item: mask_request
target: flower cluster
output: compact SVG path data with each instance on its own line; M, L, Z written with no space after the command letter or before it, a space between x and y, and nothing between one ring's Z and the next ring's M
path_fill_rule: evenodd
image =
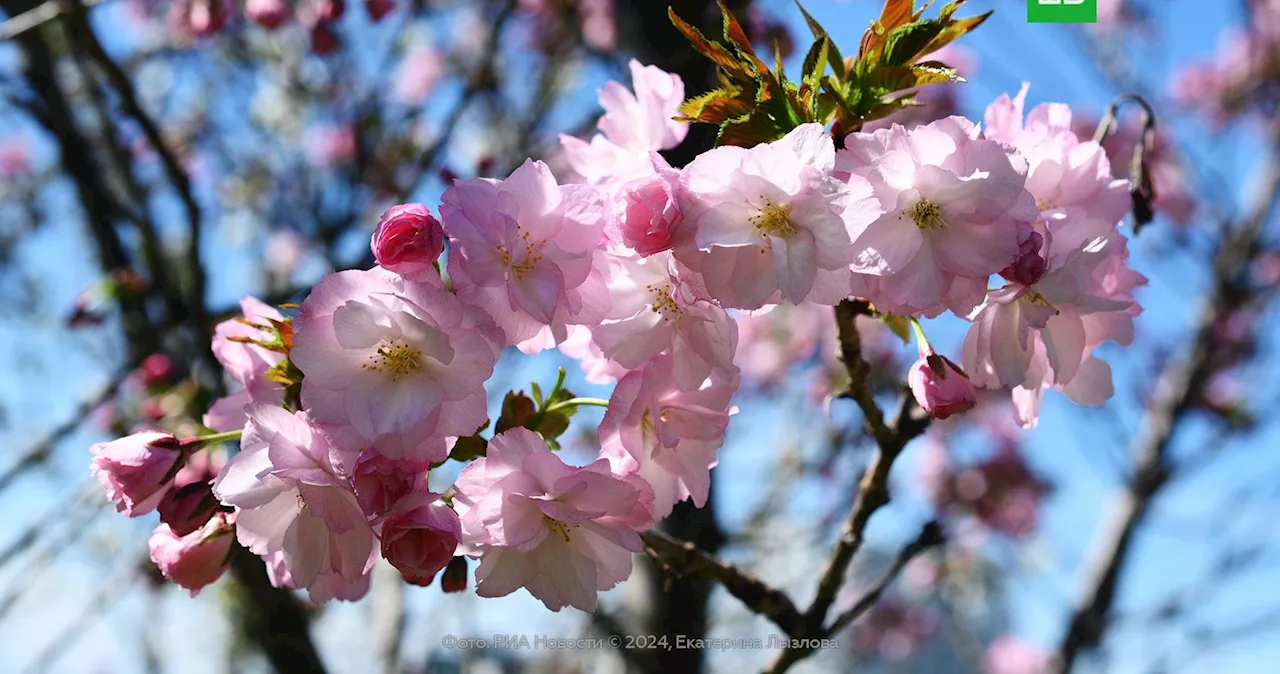
M976 405L978 387L1010 389L1024 424L1033 424L1044 389L1057 388L1079 403L1100 404L1111 394L1110 372L1093 351L1105 341L1128 343L1137 311L1131 290L1144 279L1128 269L1126 239L1116 230L1127 204L1127 185L1114 179L1104 150L1072 133L1069 109L1053 104L1022 114L1024 92L991 105L984 128L955 116L908 128L896 125L834 139L823 125L810 122L755 147L720 146L677 169L658 154L681 143L687 128L673 119L685 94L679 77L632 63L633 89L612 82L601 94L600 134L589 140L563 139L568 161L584 182L563 182L542 162L528 161L505 179L455 180L443 195L437 217L421 203L395 206L384 214L370 241L377 267L330 274L288 315L250 298L243 317L218 326L213 350L235 387L204 419L219 435L184 442L160 433L135 435L95 448L94 468L121 509L134 517L158 508L165 523L153 539L153 557L170 577L194 591L214 579L226 563L231 538L266 561L275 585L307 590L313 600L356 599L368 591L370 567L383 556L411 583L427 584L443 570L446 590L463 587L467 557L478 558L476 592L490 598L524 588L550 608L594 609L598 594L627 579L644 533L682 501L704 504L743 376L758 378L760 336L740 349L738 325L768 314L810 316L855 297L886 323L915 327L921 354L908 379L921 408L939 419L961 414ZM546 395L509 394L490 437L486 385L509 346L527 354L555 348L580 361L591 382L616 383L609 400L574 398L558 384ZM569 466L555 453L574 406L605 405L594 462ZM933 350L919 322L947 312L972 323L960 364ZM241 450L214 476L179 484L178 473L203 446L238 434ZM465 463L451 488L431 492L427 477L448 460ZM817 324L805 343L831 343Z

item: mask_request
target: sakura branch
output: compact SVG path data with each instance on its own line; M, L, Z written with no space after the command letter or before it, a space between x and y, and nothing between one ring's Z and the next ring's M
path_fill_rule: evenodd
M1092 353L1106 340L1128 344L1137 307L1131 291L1145 280L1127 265L1127 240L1117 227L1128 207L1127 182L1113 179L1102 148L1074 134L1067 107L1052 103L1023 112L1026 90L993 102L982 125L955 115L922 125L853 131L907 106L916 87L956 80L955 71L926 57L981 24L986 15L958 19L955 1L927 20L909 1L891 0L855 56L846 59L818 23L800 80L769 70L725 6L722 41L709 39L673 14L673 23L721 69L723 88L687 100L681 77L633 61L630 87L611 81L599 95L605 112L592 139L561 138L572 180L531 159L503 178L453 180L434 209L425 204L392 204L375 225L369 248L376 265L327 274L297 307L244 299L241 315L214 327L212 349L231 387L202 417L211 433L186 440L155 430L95 445L93 469L120 511L134 517L160 512L151 555L171 580L196 593L246 557L233 552L232 539L264 561L269 586L306 591L313 602L360 599L369 591L371 568L384 558L411 584L463 591L471 564L479 597L501 597L524 589L551 610L596 610L598 595L630 577L634 555L647 550L676 575L710 578L796 639L825 639L869 609L913 557L942 543L940 528L928 525L863 599L832 616L850 564L864 546L869 520L890 501L889 476L898 456L932 421L971 411L980 387L1010 391L1021 425L1035 425L1044 391L1056 389L1080 404L1101 405L1112 395L1110 369ZM781 306L833 311L848 387L837 395L856 402L875 450L807 609L800 611L786 594L700 548L654 531L679 503L705 506L744 375L738 340L743 314L787 311ZM917 339L919 359L907 374L896 417L885 419L858 322L879 321ZM589 382L613 387L607 399L576 396L566 388L564 371L547 390L491 391L501 359L554 350L579 361ZM606 408L585 466L565 462L558 444L584 405ZM945 315L972 323L961 354L954 361L933 348L922 321ZM677 168L660 154L681 144L693 122L718 124L720 144ZM206 446L239 437L240 451L222 466L208 460ZM782 652L770 669L780 673L813 651L803 644ZM428 487L446 461L459 464L452 486L437 493ZM490 395L501 395L501 414L489 419ZM452 126L466 111L466 96L450 116Z

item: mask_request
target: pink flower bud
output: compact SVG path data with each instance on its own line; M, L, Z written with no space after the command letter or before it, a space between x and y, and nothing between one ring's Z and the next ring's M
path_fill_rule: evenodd
M410 493L416 490L426 491L427 486L425 477L430 464L418 464L408 461L399 461L388 459L377 451L369 450L361 456L354 471L353 480L358 503L367 516L376 517L387 513L397 502Z
M966 374L956 365L948 359L935 353L930 350L914 363L909 372L908 383L916 400L926 412L936 419L943 419L968 411L976 405L976 389Z
M1043 277L1049 265L1043 255L1044 239L1040 233L1033 231L1020 245L1019 258L999 273L1008 280L1028 286L1033 285Z
M683 216L677 197L679 173L670 169L659 168L656 173L630 181L623 186L621 202L624 209L618 220L619 233L623 243L637 251L641 256L649 256L672 248L675 231Z
M325 21L320 21L313 26L311 30L311 41L312 51L316 54L322 56L330 55L336 51L338 47L338 38L329 22Z
M157 564L164 576L189 591L193 597L205 586L217 580L227 568L234 538L230 515L220 514L203 527L185 536L177 536L166 523L155 529L149 541L151 559Z
M441 224L423 204L410 203L395 206L383 213L372 237L371 246L375 258L379 265L408 279L418 281L424 280L428 275L439 275L433 265L444 250L444 234Z
M193 482L167 491L157 507L162 522L168 525L175 536L185 536L199 529L218 512L220 505L212 492L210 484L206 482Z
M137 373L144 387L149 387L162 383L172 374L172 364L169 358L163 353L155 353L145 358L139 365Z
M461 533L461 522L453 509L438 500L440 495L424 491L412 493L400 500L388 515L381 520L381 546L383 556L400 571L406 582L422 586L429 585L436 573L445 568L453 558Z
M228 24L230 10L225 0L188 0L184 2L177 2L172 7L174 22L180 28L184 29L197 37L209 37L221 31Z
M91 470L106 490L110 500L116 503L117 510L133 517L147 514L154 510L171 486L173 476L180 467L183 455L179 442L172 434L158 431L144 431L109 442L96 444L91 447L92 455Z
M380 21L397 7L394 0L366 0L365 5L366 10L372 21L376 22Z
M464 591L467 585L467 580L468 568L465 556L456 556L450 561L441 577L441 588L446 593L454 593Z
M245 14L251 20L269 30L275 30L285 23L290 18L291 12L288 2L284 0L247 0L245 6Z

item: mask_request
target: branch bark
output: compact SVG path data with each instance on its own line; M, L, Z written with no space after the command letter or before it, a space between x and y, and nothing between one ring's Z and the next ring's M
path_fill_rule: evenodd
M1117 498L1111 516L1096 534L1081 593L1058 650L1057 671L1070 672L1081 654L1101 644L1116 599L1121 572L1131 556L1136 533L1147 518L1154 500L1175 475L1166 453L1185 419L1202 395L1215 370L1214 357L1221 347L1216 324L1250 302L1257 293L1248 280L1249 264L1261 250L1263 228L1275 210L1280 193L1280 120L1271 127L1269 157L1258 176L1257 188L1238 223L1224 228L1224 238L1214 259L1213 286L1203 302L1194 326L1193 337L1162 373L1155 388L1155 396L1144 417L1141 432L1133 443L1133 480Z
M905 392L898 416L891 424L887 424L870 385L870 366L862 355L861 342L856 323L858 316L872 316L870 304L862 300L845 300L835 310L841 356L850 379L849 388L843 396L854 400L862 411L867 432L876 440L876 452L859 485L859 489L838 540L821 574L814 600L805 613L805 625L799 639L823 638L829 631L824 627L831 607L844 581L848 567L864 541L866 527L872 515L889 502L888 479L892 465L908 442L923 433L931 420L915 403L909 392ZM813 652L812 648L789 648L780 653L767 670L773 674L780 674Z

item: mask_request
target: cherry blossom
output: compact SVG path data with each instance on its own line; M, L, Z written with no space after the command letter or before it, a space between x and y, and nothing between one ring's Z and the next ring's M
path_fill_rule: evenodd
M736 372L729 378L708 380L699 388L686 391L675 387L674 358L660 355L648 362L643 369L628 374L619 381L598 432L603 454L620 474L639 474L654 490L654 515L658 520L668 515L675 503L689 499L699 506L705 505L710 486L710 469L717 464L717 452L723 443L730 416L737 410L730 407L730 400L741 382Z
M165 577L188 590L193 598L202 589L222 576L229 564L233 540L234 518L224 513L209 521L201 528L181 536L174 533L167 524L161 524L154 531L149 540L150 555Z
M607 313L606 268L599 245L603 242L606 213L602 195L593 188L581 185L558 185L545 163L528 161L503 181L478 179L455 182L442 197L441 213L453 247L447 266L461 300L487 310L512 344L534 339L547 327L553 344L563 340L568 325L594 323ZM539 342L532 351L548 346Z
M675 253L678 260L704 278L708 291L726 306L753 310L768 304L814 302L832 305L848 295L849 266L856 256L850 237L881 215L868 183L857 176L843 182L834 179L835 147L821 125L805 123L778 141L748 149L722 145L699 156L684 170L685 220L678 232Z
M504 596L523 586L554 612L568 605L588 612L596 608L597 591L608 590L631 575L632 555L643 548L636 530L651 526L652 495L642 481L625 479L611 474L608 461L602 459L580 469L565 465L537 434L519 427L497 435L489 442L486 456L468 465L457 478L454 502L461 520L464 541L481 549L481 563L476 573L478 594L483 597Z
M1026 164L1010 157L1003 145L983 138L977 126L961 117L951 117L909 130L899 126L848 136L845 149L837 155L836 170L868 178L884 211L878 219L855 232L854 293L871 299L879 309L900 313L936 315L945 308L963 316L982 301L988 277L1013 263L1019 256L1021 243L1030 235L1036 215L1034 200L1025 188Z
M227 375L240 390L215 401L202 420L206 427L221 432L243 429L247 419L243 408L252 403L281 403L284 394L282 385L265 377L268 371L285 359L284 354L244 340L271 342L274 321L283 321L284 317L278 310L253 297L247 297L241 300L242 318L234 318L217 324L212 342L212 351Z
M601 133L586 141L563 134L560 139L570 166L591 184L632 179L652 172L650 152L673 148L683 140L689 129L685 123L673 121L684 98L684 86L681 78L653 66L645 66L632 59L629 65L634 92L611 80L600 92L599 101L605 112L597 124Z
M304 373L301 398L317 424L348 428L389 458L440 461L446 454L443 437L472 434L486 420L484 381L491 376L499 351L497 334L489 317L438 287L410 282L388 272L352 270L329 275L308 296L294 321L295 333L291 360Z
M91 447L92 454L91 471L106 490L108 498L116 504L117 511L133 517L147 514L155 509L171 487L183 460L183 451L178 440L170 433L155 431L144 431L109 442L96 444Z
M363 594L362 588L367 588L366 574L376 559L373 532L357 500L348 476L355 457L336 447L328 436L313 424L306 412L294 414L277 406L255 405L249 409L250 422L241 440L241 450L227 464L214 483L214 492L223 503L237 507L237 541L261 557L278 553L292 585L311 589L318 602L331 597L354 599Z

